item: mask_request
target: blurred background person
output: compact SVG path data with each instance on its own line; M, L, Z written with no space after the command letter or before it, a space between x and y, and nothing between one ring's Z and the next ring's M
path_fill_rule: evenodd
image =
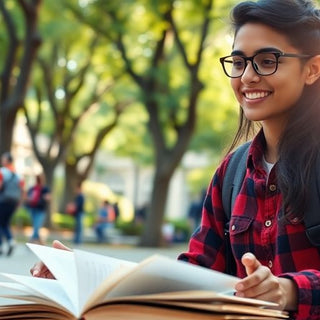
M116 219L116 214L114 208L109 202L108 200L104 200L102 204L98 211L98 214L97 221L94 227L97 238L97 241L100 243L107 241L108 237L107 236L107 230L113 227Z
M45 179L43 174L36 175L36 181L34 185L28 189L26 202L26 206L31 216L33 231L32 236L31 234L30 242L34 243L43 244L43 242L40 236L40 230L43 226L46 216L48 208L49 201L51 200L51 196L50 189L45 184Z
M83 231L83 223L84 211L85 197L82 190L82 184L78 183L76 190L76 194L73 203L74 210L73 214L72 214L75 220L74 231L74 238L73 240L74 244L80 244L82 243Z
M12 253L15 245L15 241L13 235L11 231L10 225L12 217L17 207L22 203L24 183L22 178L15 172L12 155L8 151L2 155L1 159L0 178L0 255L3 254L3 246L2 241L5 237L8 245L7 254L9 257Z
M199 198L191 202L188 212L188 219L190 224L191 232L194 232L198 227L200 225L202 213L202 209L206 193L206 190L202 190L202 191Z

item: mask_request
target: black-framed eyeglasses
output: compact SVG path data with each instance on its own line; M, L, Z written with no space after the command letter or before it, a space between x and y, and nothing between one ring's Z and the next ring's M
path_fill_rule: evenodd
M291 57L303 59L307 59L312 57L311 55L303 54L286 53L278 52L260 52L250 57L246 57L241 55L231 55L220 58L220 62L226 75L231 78L238 78L243 75L249 61L250 61L255 71L258 75L264 76L268 76L273 74L277 71L280 57Z

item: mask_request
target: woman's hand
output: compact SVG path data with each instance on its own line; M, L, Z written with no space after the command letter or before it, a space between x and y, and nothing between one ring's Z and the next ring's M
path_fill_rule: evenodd
M43 278L54 279L54 277L47 267L45 266L43 262L39 261L41 262L37 262L30 270L31 275L35 277ZM54 240L52 245L54 248L71 251L71 249L66 246L59 241L58 240Z
M250 253L245 253L242 258L242 263L245 267L247 276L236 284L235 289L237 290L236 295L242 297L253 298L273 302L278 304L280 310L288 310L292 311L297 309L297 288L293 280L274 276L268 267L261 265L254 255Z

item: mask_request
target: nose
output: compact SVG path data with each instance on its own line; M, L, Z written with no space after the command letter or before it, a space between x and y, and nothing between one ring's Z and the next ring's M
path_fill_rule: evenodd
M260 79L260 77L255 70L253 66L253 62L248 60L243 74L241 77L241 81L244 83L258 82Z

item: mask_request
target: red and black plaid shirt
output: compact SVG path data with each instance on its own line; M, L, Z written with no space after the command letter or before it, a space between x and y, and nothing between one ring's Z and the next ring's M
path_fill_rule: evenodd
M247 252L253 253L262 264L270 268L274 275L290 278L294 280L299 290L297 319L320 319L320 251L315 247L311 245L306 235L304 224L293 219L290 223L282 217L282 197L277 184L276 172L273 167L270 173L269 178L263 164L263 157L265 142L262 130L253 141L249 151L246 174L240 192L235 201L229 228L231 245L237 268L236 275L241 278L245 277L246 273L241 261L242 255ZM181 254L178 259L223 272L226 270L226 257L224 227L226 218L222 205L222 182L230 157L228 155L217 170L209 186L203 209L201 227L190 239L188 252Z

